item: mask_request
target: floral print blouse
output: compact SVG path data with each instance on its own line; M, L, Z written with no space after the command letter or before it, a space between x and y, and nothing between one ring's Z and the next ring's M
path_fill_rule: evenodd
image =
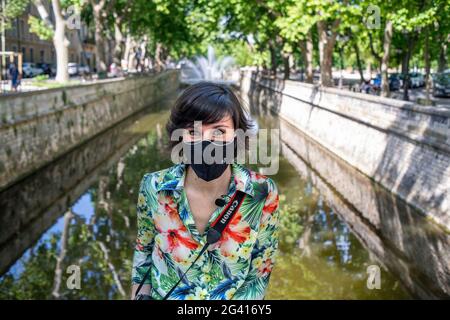
M241 206L223 232L219 241L209 247L197 261L167 299L199 300L263 299L275 260L275 256L278 246L278 234L279 199L276 185L273 180L238 164L231 164L232 175L227 196L231 198L237 189L247 194ZM137 207L137 216L138 232L134 254L132 274L132 284L139 284L150 266L151 272L145 283L152 286L151 296L155 299L162 299L178 281L197 256L206 242L206 234L211 225L220 214L223 207L218 207L212 214L204 233L200 234L196 227L183 186L187 165L181 163L160 171L145 174L140 184Z

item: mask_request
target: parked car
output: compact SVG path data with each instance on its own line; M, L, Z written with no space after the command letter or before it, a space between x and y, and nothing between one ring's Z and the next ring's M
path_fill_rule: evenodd
M433 96L450 96L450 71L448 72L441 73L435 75L433 81Z
M425 84L425 82L423 74L416 72L414 73L410 73L410 85L412 88L416 88L423 87Z
M89 74L90 72L90 67L87 65L78 65L78 73L81 74Z
M74 76L78 75L79 72L77 63L69 62L68 65L68 70L69 76Z
M41 68L37 67L35 63L26 62L22 64L22 70L24 79L25 78L30 78L44 73L44 70Z
M393 91L401 89L400 88L400 79L398 75L399 74L390 74L388 78L389 86L389 90ZM381 90L382 80L381 74L377 74L377 76L373 79L372 79L371 83L376 90Z
M50 77L56 75L52 71L51 65L47 63L37 63L36 65L37 67L42 69L44 74L48 75Z
M401 80L399 76L399 74L395 73L389 75L389 90L392 91L396 91L400 89L401 87Z

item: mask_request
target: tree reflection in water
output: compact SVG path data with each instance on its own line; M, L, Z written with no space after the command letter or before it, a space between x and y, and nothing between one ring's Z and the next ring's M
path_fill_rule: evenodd
M296 182L302 184L296 190L301 190L300 196L281 197L280 202L281 213L280 248L277 262L273 272L267 296L268 299L405 299L410 297L388 271L382 269L382 290L369 290L366 285L367 277L366 270L369 265L373 264L380 265L360 243L347 226L333 210L326 205L321 196L312 186L311 182L302 181L297 178ZM290 188L290 182L285 180L279 183L280 187ZM291 171L284 163L284 170ZM290 176L285 171L284 176Z
M97 180L69 209L70 217L66 214L59 218L55 224L43 234L40 240L21 257L0 280L0 299L128 299L130 287L132 256L136 232L135 202L137 198L138 183L144 173L170 166L170 157L166 157L160 137L162 131L154 128L123 156L116 165L100 173ZM70 275L66 271L69 265L78 265L81 271L81 290L72 290L67 288L66 281Z

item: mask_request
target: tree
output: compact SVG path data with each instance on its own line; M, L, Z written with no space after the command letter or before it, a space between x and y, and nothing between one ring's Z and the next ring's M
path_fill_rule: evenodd
M293 44L297 43L300 48L301 53L306 75L306 82L311 83L313 82L313 39L312 30L317 20L314 14L312 6L308 6L308 1L295 1L287 5L286 14L278 17L275 23L281 29L281 35Z
M332 65L333 63L332 58L337 36L339 32L339 28L345 29L349 17L351 12L349 9L357 9L357 7L349 6L347 0L341 2L324 0L312 1L318 16L317 27L319 38L319 53L321 77L321 85L329 87L334 85L332 74Z
M56 81L61 82L67 82L69 78L68 71L68 48L69 42L66 35L67 29L67 25L71 25L73 22L73 15L65 17L63 13L68 7L76 8L80 6L82 2L81 0L65 0L63 7L60 0L51 0L51 6L54 17L54 19L51 18L49 11L49 7L41 0L15 0L8 3L6 7L6 14L11 20L21 15L30 3L35 5L39 14L39 18L31 16L29 20L30 30L38 35L42 39L52 39L56 54L57 64L57 68Z
M286 11L292 16L281 20L280 24L282 27L282 34L285 33L289 38L294 39L299 38L307 42L303 45L304 53L307 69L311 70L310 62L312 59L311 50L311 30L314 25L317 27L320 69L321 73L321 85L329 87L334 85L332 74L333 54L337 36L341 32L350 25L357 15L360 9L358 5L350 5L347 0L341 2L325 0L316 0L312 1L302 0L294 3L292 7ZM295 35L296 31L299 35ZM297 32L294 27L297 27Z
M433 1L427 1L405 0L401 2L402 8L391 15L393 25L395 30L399 31L401 35L399 39L403 53L402 56L402 71L404 80L403 87L403 100L409 100L409 87L410 83L409 66L411 58L419 43L420 37L419 38L420 31L425 29L432 24L436 19L437 11L441 4L441 0Z
M31 0L38 10L41 21L31 18L30 20L31 28L42 38L52 38L56 54L57 66L56 81L61 82L66 82L69 80L68 69L68 51L69 41L67 38L67 26L72 16L65 18L62 11L72 5L72 7L81 4L75 0L71 1L64 1L64 7L62 7L60 0L51 0L51 4L54 17L54 23L52 20L48 11L47 6L45 6L42 0Z

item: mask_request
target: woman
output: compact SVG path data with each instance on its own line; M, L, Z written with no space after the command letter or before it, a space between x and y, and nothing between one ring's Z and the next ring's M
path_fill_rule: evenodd
M182 162L161 171L145 174L140 184L137 208L138 232L132 271L133 296L142 282L138 298L157 299L205 299L209 300L234 299L263 299L274 263L275 255L278 245L278 192L273 180L248 169L242 165L223 161L212 163L205 161L205 152L199 162ZM174 104L167 127L170 138L176 130L184 130L179 140L171 142L173 147L179 142L183 143L185 160L193 157L195 144L203 151L212 144L223 146L231 144L236 154L236 133L238 129L249 130L251 126L240 101L227 86L204 82L188 87ZM245 194L244 200L222 233L219 240L202 251L207 239L207 233L224 209L224 205L238 190ZM195 126L201 120L201 129ZM219 198L225 200L222 204L217 202ZM225 152L221 155L225 160Z

